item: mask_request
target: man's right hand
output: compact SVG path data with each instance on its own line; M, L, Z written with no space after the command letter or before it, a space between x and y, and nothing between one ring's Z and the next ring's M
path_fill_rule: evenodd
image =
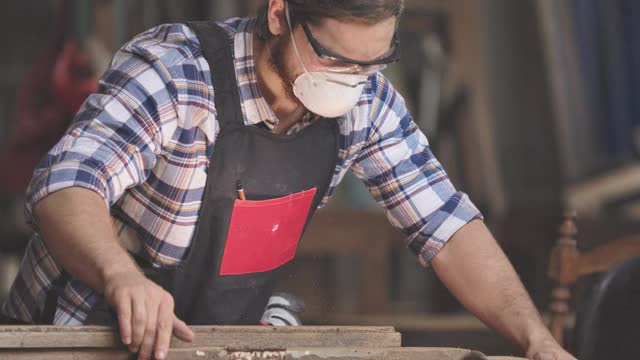
M172 334L184 341L192 341L193 333L185 323L174 316L174 300L169 293L143 275L133 260L119 242L115 232L111 216L103 197L91 190L75 187L71 187L52 193L36 204L34 214L45 241L52 254L65 270L94 289L104 294L108 303L116 309L123 343L133 352L139 352L139 359L166 358Z
M165 359L168 352L172 333L181 340L191 342L194 334L185 323L174 315L174 300L169 293L137 271L122 271L105 277L104 292L107 302L113 306L117 312L122 342L134 353L138 353L138 359L151 359L155 353L155 359Z

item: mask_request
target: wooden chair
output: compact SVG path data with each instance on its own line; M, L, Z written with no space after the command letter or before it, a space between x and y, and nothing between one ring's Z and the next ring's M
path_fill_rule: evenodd
M550 330L555 339L563 345L563 336L570 310L571 289L578 279L586 275L604 272L623 261L630 258L640 256L640 234L628 236L613 240L586 252L581 252L578 248L577 239L576 212L570 212L565 215L564 221L559 229L559 238L551 253L548 275L554 282L551 295L550 310Z

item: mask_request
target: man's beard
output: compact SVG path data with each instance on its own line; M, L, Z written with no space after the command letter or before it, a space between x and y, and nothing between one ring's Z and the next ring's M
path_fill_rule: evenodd
M269 49L269 53L268 62L271 67L279 77L285 91L287 97L291 100L300 103L293 90L293 82L295 81L295 77L287 68L285 61L285 55L284 57L285 50L288 44L287 36L279 36L273 40L273 44Z

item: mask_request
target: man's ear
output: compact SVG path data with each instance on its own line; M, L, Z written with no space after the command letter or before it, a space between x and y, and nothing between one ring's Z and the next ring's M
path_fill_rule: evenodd
M285 7L285 0L269 0L269 7L267 15L269 29L271 33L275 36L277 36L287 32L288 27L286 22Z

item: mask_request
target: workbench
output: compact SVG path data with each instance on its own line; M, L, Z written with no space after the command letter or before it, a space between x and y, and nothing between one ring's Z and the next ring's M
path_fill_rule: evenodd
M314 327L308 326L294 327L240 326L192 326L196 339L191 343L185 343L175 339L172 340L169 359L247 359L280 359L313 360L330 359L334 360L351 359L422 360L470 360L487 359L498 360L519 359L512 357L484 357L479 353L464 349L454 348L416 348L401 347L401 335L391 327L338 327L334 326ZM59 360L114 360L135 358L120 342L118 334L112 328L91 326L74 327L66 326L0 326L0 359Z

